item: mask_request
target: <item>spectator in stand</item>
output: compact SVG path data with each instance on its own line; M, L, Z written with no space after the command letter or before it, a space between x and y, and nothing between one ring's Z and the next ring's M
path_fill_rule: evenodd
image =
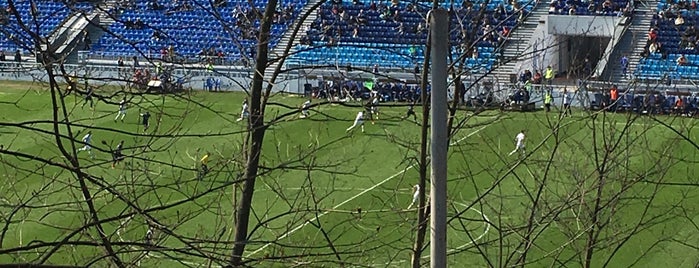
M653 28L649 31L648 36L648 41L651 42L655 42L657 40L658 32L655 28Z
M657 42L652 42L649 47L650 54L651 53L657 53L661 52L661 45L660 43L656 41Z
M356 19L357 19L358 24L362 25L366 25L368 22L368 20L364 12L364 10L360 10L358 14Z
M682 55L678 57L676 61L678 66L685 66L689 64L688 60L687 59L683 53Z
M117 64L119 67L123 67L124 65L123 57L121 56L119 56L117 60Z
M399 10L395 10L393 15L392 17L393 21L398 22L402 22L403 20L402 16L399 12Z
M679 27L680 26L684 25L685 24L685 20L684 19L681 15L682 14L678 14L677 18L674 21L675 26Z
M399 38L405 34L405 28L403 23L400 23L396 28L397 33Z
M6 61L6 56L4 51L0 51L0 61Z
M624 55L621 59L620 62L622 70L622 73L623 77L626 77L628 69L629 62L628 58Z
M21 51L19 49L17 50L16 50L15 54L14 59L18 64L21 63L22 59L21 55Z

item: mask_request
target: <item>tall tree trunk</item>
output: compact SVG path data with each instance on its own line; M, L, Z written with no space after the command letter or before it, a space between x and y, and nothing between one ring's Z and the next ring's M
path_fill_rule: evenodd
M246 147L248 151L248 156L244 176L244 180L241 198L238 204L239 205L236 213L235 242L231 256L231 266L241 266L243 261L242 257L247 243L250 214L252 207L252 203L262 147L263 142L266 129L264 125L264 117L263 94L262 94L264 74L267 67L268 59L268 51L269 35L275 9L277 5L277 0L270 0L267 5L262 20L258 42L255 69L249 103L250 114L248 126L248 130L252 137L246 141L250 144Z
M420 191L418 205L418 217L417 222L418 224L417 233L413 247L413 253L411 262L413 268L419 268L427 228L427 222L430 209L426 205L426 199L425 197L427 180L428 178L427 173L428 135L430 104L429 98L426 91L430 56L431 51L429 34L428 36L425 52L425 59L423 63L421 77L421 97L423 112L421 135L420 153L419 160L419 171L420 181L419 179Z

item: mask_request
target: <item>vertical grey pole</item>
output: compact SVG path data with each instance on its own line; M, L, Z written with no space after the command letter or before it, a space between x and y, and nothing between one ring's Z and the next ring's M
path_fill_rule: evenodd
M431 202L431 239L430 244L432 268L447 268L446 218L447 220L446 203L447 189L446 185L447 179L447 113L447 59L449 51L448 14L446 10L440 8L431 10L430 26L431 42L431 143L431 190L430 194Z

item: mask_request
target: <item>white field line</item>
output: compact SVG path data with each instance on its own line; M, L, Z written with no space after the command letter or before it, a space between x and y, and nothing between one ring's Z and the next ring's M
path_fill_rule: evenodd
M366 189L344 201L334 206L328 211L322 213L312 219L309 220L290 230L277 238L276 240L280 240L288 237L299 230L311 223L328 214L332 211L344 205L384 184L394 178L406 172L414 167L413 164L381 181L373 186ZM464 137L458 140L451 143L452 146L476 134L492 124L488 124L483 126ZM256 250L251 252L244 257L248 258L262 251L274 243L267 243L261 247Z

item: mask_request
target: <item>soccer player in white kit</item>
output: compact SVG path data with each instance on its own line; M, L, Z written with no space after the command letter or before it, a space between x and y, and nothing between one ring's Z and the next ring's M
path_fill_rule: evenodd
M306 100L302 105L302 109L300 118L305 118L309 116L309 108L311 104L311 100Z
M353 125L346 129L346 133L347 132L353 129L358 126L361 126L361 131L364 132L364 124L363 120L364 114L361 110L360 112L358 112L353 124Z
M78 151L87 151L91 158L94 158L94 156L91 150L91 136L92 138L91 131L90 130L82 139L82 143L83 141L84 145L82 148L78 149Z
M246 98L242 104L242 108L241 115L239 119L237 119L237 121L241 121L244 119L248 118L249 114L248 109L248 102Z
M420 188L419 184L417 184L413 186L413 198L411 203L407 209L411 209L414 204L418 202L419 197L420 193Z
M119 110L114 120L116 122L118 119L120 115L122 123L126 114L126 100L125 98L121 100L119 104Z
M515 149L511 152L508 154L511 155L519 151L524 155L525 153L525 143L524 145L525 139L525 130L521 130L515 137L516 145Z

